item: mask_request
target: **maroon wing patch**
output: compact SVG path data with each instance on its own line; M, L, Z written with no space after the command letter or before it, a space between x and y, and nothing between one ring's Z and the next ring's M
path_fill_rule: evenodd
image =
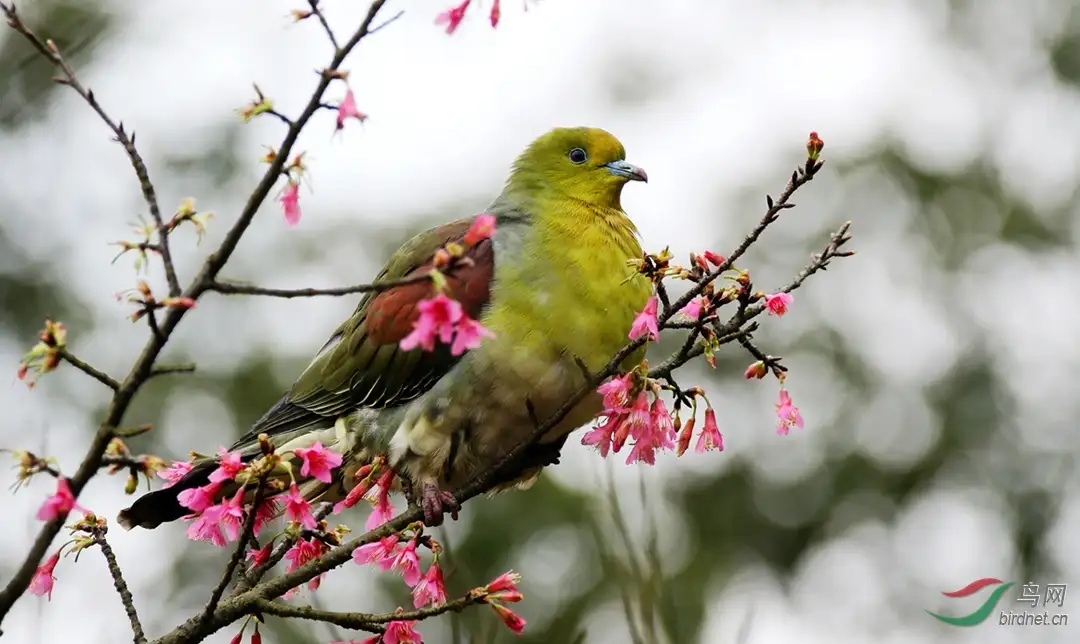
M368 307L366 329L369 339L378 344L397 343L411 332L419 314L417 305L421 300L431 297L435 294L433 286L428 280L393 288L375 296ZM490 288L494 270L494 253L491 239L485 239L464 252L472 263L457 267L446 276L449 295L461 303L464 311L469 317L478 318L490 298ZM430 257L426 262L406 273L405 277L426 274L431 270L432 262ZM461 229L456 235L448 236L440 247L448 241L460 241L466 229Z

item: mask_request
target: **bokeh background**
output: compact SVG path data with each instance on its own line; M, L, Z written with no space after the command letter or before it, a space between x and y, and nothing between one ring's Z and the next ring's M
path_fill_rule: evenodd
M617 134L651 183L630 185L623 200L651 249L726 251L738 243L802 157L807 131L820 131L829 164L744 262L762 288L781 286L850 218L858 251L798 291L791 314L767 320L757 338L792 368L788 388L806 417L807 429L783 438L773 430L774 381L746 383L740 375L750 358L734 347L721 352L716 370L691 364L680 381L704 385L718 408L727 451L665 458L652 469L606 462L571 439L563 462L530 491L473 501L446 532L451 590L464 590L512 567L524 573L526 642L909 643L923 642L1077 642L1080 597L1066 596L1072 627L945 627L923 610L964 615L982 599L947 600L941 594L984 576L1039 584L1080 582L1080 487L1077 476L1080 348L1080 3L1070 0L903 1L551 0L503 3L503 22L492 31L482 2L451 38L431 23L450 0L390 1L386 15L404 9L402 20L362 44L346 67L367 122L333 136L333 114L319 115L299 143L309 153L314 190L302 192L303 221L288 229L276 204L268 201L229 267L226 276L278 287L328 286L367 281L397 244L430 224L481 210L499 190L510 160L527 142L553 125L597 124ZM13 373L46 313L66 321L74 353L121 377L148 334L112 296L135 282L130 256L111 264L115 246L145 209L124 155L79 97L48 82L52 73L13 33L0 29L0 358L14 383L0 388L0 445L54 455L65 470L74 470L108 400L103 387L65 367L29 392ZM181 276L186 281L231 222L262 170L257 159L283 132L273 118L242 125L235 112L259 85L285 113L297 113L331 52L316 22L291 25L286 13L304 2L253 0L132 3L118 0L36 0L22 5L25 19L58 42L110 112L135 130L166 210L190 195L218 215L200 246L189 229L172 238ZM183 323L164 360L198 362L197 374L156 379L141 394L126 420L156 426L131 447L171 458L229 443L280 395L356 299L284 300L209 295ZM202 606L227 554L186 540L179 525L111 536L148 630L158 635ZM125 618L98 553L60 563L52 603L26 595L3 624L11 643L127 641ZM352 565L332 574L310 600L327 609L390 610L409 601L401 581ZM4 494L0 581L9 577L40 525L32 516L54 483L42 478L14 495ZM428 642L506 642L514 638L487 610L423 624ZM328 626L270 620L264 642L321 643L350 637ZM109 517L126 504L122 479L101 476L87 488L83 504ZM326 0L326 13L342 37L359 23L367 3ZM229 628L208 641L224 643L236 632ZM1011 593L998 608L1019 611Z

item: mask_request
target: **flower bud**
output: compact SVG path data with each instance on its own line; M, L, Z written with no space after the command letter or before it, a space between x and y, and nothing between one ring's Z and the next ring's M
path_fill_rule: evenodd
M817 131L812 131L809 135L807 146L808 159L812 160L816 160L824 146L824 142L819 137Z
M720 255L708 250L704 251L704 259L706 260L714 266L718 267L726 262L726 258Z
M749 379L754 379L752 378L760 379L764 378L768 373L768 369L763 361L757 361L748 366L744 373L744 378Z

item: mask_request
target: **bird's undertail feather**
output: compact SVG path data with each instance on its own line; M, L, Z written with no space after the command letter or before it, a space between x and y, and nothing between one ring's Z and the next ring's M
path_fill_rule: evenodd
M118 523L126 530L138 527L153 529L161 524L173 521L191 513L189 509L179 504L178 495L183 491L206 485L209 481L209 475L216 467L216 463L208 462L196 467L172 486L151 492L140 497L129 507L121 511L117 518Z

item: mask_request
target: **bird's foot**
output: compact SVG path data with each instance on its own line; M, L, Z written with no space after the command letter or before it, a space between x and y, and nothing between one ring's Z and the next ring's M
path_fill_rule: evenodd
M424 525L430 528L438 526L443 523L445 513L450 513L452 519L457 520L460 506L453 494L449 492L441 490L434 481L426 481L421 484L421 496L420 503L424 516Z

